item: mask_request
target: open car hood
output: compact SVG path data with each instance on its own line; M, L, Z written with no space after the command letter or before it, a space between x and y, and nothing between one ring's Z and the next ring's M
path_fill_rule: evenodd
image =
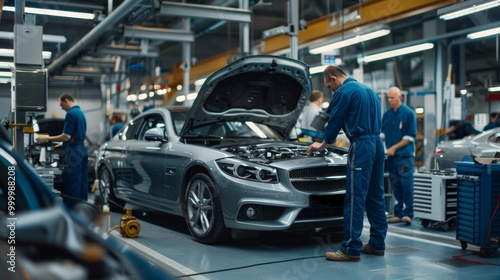
M192 128L198 126L221 121L250 121L265 124L273 128L282 135L286 137L294 126L302 110L309 98L312 89L312 85L308 65L300 61L284 57L262 55L244 57L217 71L208 77L202 86L185 122L181 136Z

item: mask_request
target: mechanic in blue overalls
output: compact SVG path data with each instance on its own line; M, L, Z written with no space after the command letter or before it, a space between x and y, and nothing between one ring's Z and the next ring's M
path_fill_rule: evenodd
M404 222L409 226L413 217L414 191L414 158L415 154L416 122L416 113L410 108L402 103L402 95L400 89L396 87L391 87L387 93L388 102L391 108L384 113L382 120L382 138L385 138L388 170L391 183L395 198L397 202L394 208L394 216L388 219L388 223L395 223Z
M63 176L64 186L61 192L64 201L67 206L71 208L81 201L87 201L88 197L88 152L84 145L86 133L86 119L84 114L78 105L75 105L74 99L70 94L64 93L58 98L59 105L67 112L65 117L64 126L62 134L55 136L43 136L36 139L37 142L44 141L63 142L62 146L64 150L64 163Z
M384 175L384 150L383 143L380 138L381 126L381 118L380 101L375 91L351 77L347 76L343 70L335 66L328 66L323 73L324 84L333 92L329 121L324 131L325 138L322 143L312 143L307 150L309 155L315 150L322 151L335 142L335 141L341 127L351 142L348 155L346 187L346 194L344 204L344 220L343 239L340 250L333 252L326 252L325 256L328 260L337 261L360 261L360 252L381 256L385 255L385 239L388 227L385 209L384 187L383 183ZM363 244L360 238L363 228L363 224L365 209L370 226L370 235L368 243Z

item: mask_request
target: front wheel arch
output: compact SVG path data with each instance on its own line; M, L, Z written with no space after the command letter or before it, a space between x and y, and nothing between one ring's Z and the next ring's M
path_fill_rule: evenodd
M226 239L229 235L229 230L225 227L222 208L219 193L219 189L215 184L211 177L205 173L199 172L192 176L187 185L183 200L184 206L184 217L191 235L198 241L202 243L209 244L218 243Z
M115 184L113 174L109 167L104 164L100 164L102 165L98 169L97 178L99 181L99 189L100 195L104 203L109 205L111 210L116 211L122 212L125 205L124 201L116 197L115 190Z

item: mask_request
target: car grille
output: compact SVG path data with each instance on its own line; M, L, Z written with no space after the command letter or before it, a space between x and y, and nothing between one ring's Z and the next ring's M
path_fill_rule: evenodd
M322 192L341 191L345 190L346 182L346 166L326 166L324 167L320 167L297 169L291 170L289 173L290 180L294 188L303 192Z

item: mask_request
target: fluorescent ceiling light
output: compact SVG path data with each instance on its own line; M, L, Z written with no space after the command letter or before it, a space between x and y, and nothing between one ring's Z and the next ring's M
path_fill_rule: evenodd
M0 71L0 77L3 78L11 78L12 76L12 72L2 71Z
M417 52L426 50L434 48L434 44L430 43L424 43L418 45L402 48L390 51L375 54L366 56L358 59L360 60L357 61L367 63L369 62L381 60L398 56Z
M201 78L203 79L199 79L194 82L195 87L196 86L200 86L203 85L204 81L205 83L206 78Z
M492 87L488 88L488 91L491 92L496 92L500 91L500 86L496 86L498 87Z
M310 68L310 74L313 74L322 73L327 66L328 65L320 65L322 66L318 66Z
M64 43L67 41L66 37L61 35L57 35L43 34L43 39L41 39L45 42L52 43ZM14 33L12 32L0 31L0 38L3 39L13 40L14 38Z
M328 43L326 46L324 41L321 46L316 47L312 46L310 48L309 53L313 54L317 54L326 52L330 52L333 50L342 48L348 46L380 37L387 35L391 32L388 27L383 25L380 25L347 35L345 39L340 38L336 38L328 41L332 43Z
M14 57L14 50L12 49L8 49L0 48L0 56L10 57ZM49 51L43 51L42 54L43 58L46 59L50 59L52 53Z
M186 100L186 96L182 95L180 95L176 97L176 102L182 103L183 102Z
M128 96L127 94L126 100L130 102L134 102L137 101L137 95L133 94L129 94Z
M498 28L494 28L478 32L471 33L467 35L467 38L470 39L476 39L490 36L500 34L500 27L496 27Z
M492 1L465 1L450 7L445 8L438 10L438 14L440 14L440 19L447 20L453 19L474 13L496 7L500 5L500 0L496 0Z
M197 92L191 92L193 93L189 93L187 96L188 101L189 100L193 100L196 99L196 98L198 94Z
M85 19L89 20L94 19L95 15L94 13L85 13L79 12L65 11L57 10L45 9L37 8L25 7L25 13L31 14L35 14L51 16L64 17L80 19ZM2 11L15 12L15 7L11 6L4 6Z
M1 61L0 64L0 69L10 69L14 67L14 63L12 62L5 62Z

